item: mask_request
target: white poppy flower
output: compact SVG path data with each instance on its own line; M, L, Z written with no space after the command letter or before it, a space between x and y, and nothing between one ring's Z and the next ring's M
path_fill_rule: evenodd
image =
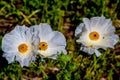
M99 48L103 48L105 50L108 48L114 48L114 46L118 41L119 37L116 35L115 35L114 31L115 33L115 29L110 19L106 19L103 15L102 17L94 17L90 19L86 18L83 19L83 23L82 23L76 28L75 32L75 36L79 37L80 38L76 41L79 42L82 44L81 50L84 50L82 51L87 52L91 54L96 53L96 56L100 56L101 54L98 50Z
M59 54L63 52L65 55L67 53L65 49L66 45L66 40L63 34L57 31L52 31L51 27L49 27L51 26L45 23L41 23L38 25L32 26L31 29L33 32L35 31L34 35L37 35L38 37L36 41L38 41L38 43L36 43L37 48L38 52L38 54L39 54L44 57L48 57L51 58L56 59L58 53Z
M29 66L30 63L35 60L35 56L34 54L33 47L32 42L33 44L32 36L29 28L25 26L16 26L14 30L13 30L9 33L4 36L2 42L2 49L4 52L3 57L5 57L8 61L8 63L10 63L14 61L18 61L21 65L22 67L25 66Z

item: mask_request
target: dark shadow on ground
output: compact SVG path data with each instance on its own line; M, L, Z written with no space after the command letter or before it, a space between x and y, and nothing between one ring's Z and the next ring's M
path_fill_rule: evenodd
M4 51L0 50L0 73L3 69L3 68L7 66L8 64L7 60L3 57L2 58L3 52Z

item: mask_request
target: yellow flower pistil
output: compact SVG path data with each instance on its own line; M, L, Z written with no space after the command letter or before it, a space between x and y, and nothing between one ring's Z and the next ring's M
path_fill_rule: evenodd
M21 43L18 47L19 52L23 54L27 52L28 50L28 45L24 43L22 45Z
M99 39L99 37L100 37L98 32L94 31L90 33L89 36L90 39L95 41Z
M48 49L48 44L45 42L40 42L38 48L40 50L44 51Z

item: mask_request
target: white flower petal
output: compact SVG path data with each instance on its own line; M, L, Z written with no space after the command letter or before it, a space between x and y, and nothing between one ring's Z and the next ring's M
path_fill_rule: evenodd
M31 33L29 28L25 26L16 26L12 31L4 36L2 42L2 49L4 53L3 55L8 61L10 63L14 61L18 61L21 65L22 66L28 66L24 64L21 63L25 62L23 61L27 59L29 63L29 65L31 61L30 61L32 57L35 57L34 52L32 48L32 42L33 44L32 37L32 33ZM24 44L23 43L28 45L28 51L27 52L23 54L20 52L19 53L18 47L20 44ZM26 64L28 64L27 61Z
M50 48L49 48L45 51L39 51L41 50L38 51L40 55L44 56L42 57L46 57L53 58L51 57L55 58L57 54L61 54L63 51L64 54L68 54L67 53L65 49L65 47L61 47L57 46L58 47Z
M87 31L91 31L90 26L89 28L90 24L90 20L87 18L83 18L83 21L85 25L85 29L86 27Z
M101 54L98 50L95 49L95 53L98 58Z
M48 57L52 59L57 59L58 56L56 55Z
M115 30L114 26L110 26L112 27L107 27L103 29L105 35L112 34L114 34Z
M66 40L64 36L61 32L57 31L51 31L53 30L47 31L47 28L46 30L43 28L39 28L42 29L37 31L39 32L38 35L39 33L38 37L40 40L41 41L37 44L44 42L45 43L47 43L48 47L46 50L38 50L38 54L42 55L44 57L54 58L55 59L57 54L60 54L62 51L65 55L67 53L65 49L66 45ZM51 30L50 26L49 27ZM40 27L42 27L41 25Z
M79 36L82 31L82 29L84 26L84 24L82 23L76 28L75 32L75 36Z
M52 31L51 27L49 27L51 26L46 23L40 23L39 25L31 26L31 29L34 29L35 32L38 31L40 37L45 37L43 36L49 35L47 34L52 32Z
M57 46L66 46L66 40L63 34L57 31L53 31L53 33L51 33L51 35L48 36L51 36L51 39L48 39L50 43L57 45ZM52 36L51 36L52 35Z
M113 35L112 37L113 41L113 45L115 45L118 41L119 40L119 36L117 35Z
M29 66L29 64L33 61L35 61L35 56L31 55L26 55L22 56L18 55L16 57L16 61L17 61L21 64L22 68L24 66ZM31 52L31 54L32 54L32 53Z
M85 47L81 47L81 50L85 52L90 54L94 54L94 49L89 48Z
M114 48L114 46L118 41L119 37L116 35L115 35L114 31L115 33L115 29L113 25L112 26L112 21L110 19L106 19L103 15L102 17L94 17L89 20L90 19L85 18L83 19L83 23L81 24L85 24L82 29L80 28L76 29L77 33L76 31L77 34L75 35L79 34L81 35L78 35L79 39L75 41L82 43L82 47L83 45L82 50L85 52L89 52L87 53L93 54L95 52L97 56L101 55L101 53L96 49L103 48L105 50L108 48ZM94 32L97 32L98 34L98 36L97 39L98 37L97 41L95 37L95 39L93 39L94 37L94 35L91 39L90 34ZM85 28L88 30L83 29Z
M90 25L88 26L93 27L95 28L96 26L98 29L98 26L102 26L105 22L105 17L103 16L101 17L94 17L90 19Z
M17 53L3 53L3 58L4 56L7 60L9 64L13 62L15 58L15 54ZM9 55L9 54L13 54L14 55Z
M112 36L108 37L107 44L106 43L107 47L114 48L114 46L118 41L119 37L116 35L110 35Z
M39 36L41 43L42 41L46 42L51 41L51 39L55 36L54 32L50 32L52 33L48 33L48 34L44 36L41 34L41 35L40 35ZM41 37L41 36L42 35L44 37Z
M11 31L11 34L14 35L18 36L19 38L21 38L21 39L26 39L26 33L27 31L30 31L28 27L26 27L24 24L23 26L19 26L17 25L13 31ZM17 35L16 34L17 34ZM19 35L19 36L18 35Z

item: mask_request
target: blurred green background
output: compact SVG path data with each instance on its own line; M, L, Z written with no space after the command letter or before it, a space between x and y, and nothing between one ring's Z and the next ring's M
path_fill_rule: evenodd
M102 52L102 56L98 57L97 58L94 54L90 55L79 50L80 45L75 42L76 38L74 36L74 32L76 28L82 21L82 19L86 17L89 18L97 16L101 16L103 15L107 18L111 18L112 22L116 29L116 34L120 35L120 1L118 0L0 0L0 79L9 80L33 80L31 79L40 80L120 80L120 39L116 46L115 44L115 49L108 49L107 51L99 50ZM1 42L3 36L10 31L17 25L24 25L29 26L34 25L41 23L46 23L50 24L53 30L57 30L61 32L65 35L67 43L67 47L66 48L69 54L65 55L61 54L57 60L54 60L46 58L43 62L41 61L39 55L37 58L36 62L31 64L30 63L30 67L24 67L22 68L18 62L14 62L10 64L7 63L6 59L2 57Z

